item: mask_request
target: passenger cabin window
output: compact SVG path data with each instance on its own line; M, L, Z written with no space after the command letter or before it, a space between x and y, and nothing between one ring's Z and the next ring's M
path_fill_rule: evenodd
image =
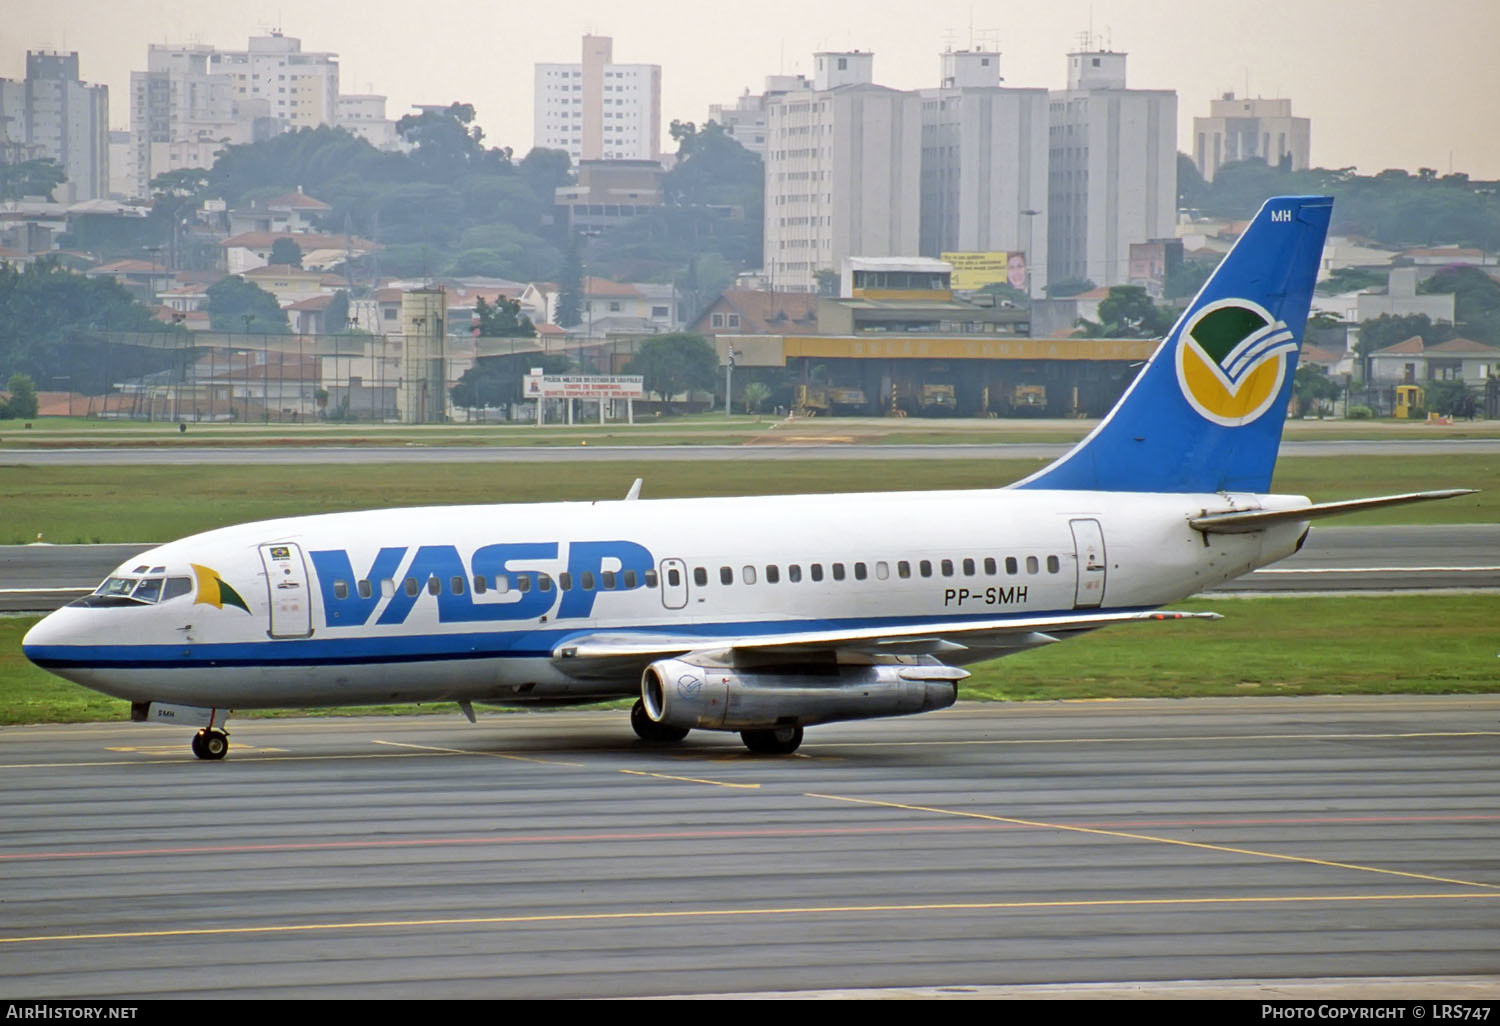
M356 582L356 587L359 597L367 599L372 597L373 591L371 583L368 579L362 579Z
M349 591L347 582L343 580L335 580L333 584L334 594L336 598L341 600L347 598Z
M819 563L815 563L810 566L810 577L813 582L821 582L824 577L823 566Z
M553 590L553 580L549 575L543 574L537 574L537 581L538 587L541 592L549 592Z
M1026 570L1028 574L1035 574L1039 572L1039 562L1037 556L1028 556L1026 559Z
M921 560L919 563L919 573L924 578L930 578L932 575L932 563L928 560Z
M600 578L601 590L614 590L616 586L616 575L614 571L600 571Z
M695 567L693 571L693 577L695 585L700 586L706 586L708 578L706 568L702 567Z
M719 573L721 585L729 586L733 584L733 571L731 567L727 566L721 566Z
M516 576L516 580L517 590L522 593L530 592L532 580L531 575L527 573L521 573Z
M486 583L485 578L481 575L476 575L473 582L473 591L475 595L486 594Z
M941 572L943 577L951 577L954 573L954 565L952 559L943 559L941 562Z
M742 568L742 579L745 585L754 585L757 579L757 575L755 567L747 565Z
M1015 557L1006 557L1005 562L1005 567L1007 575L1015 575L1019 573L1017 561Z
M567 572L561 572L558 579L560 591L572 591L574 582L571 573Z
M833 563L831 566L832 579L836 581L841 581L845 579L845 566L841 563Z
M997 563L994 557L986 557L983 562L984 574L994 576L997 572Z
M855 579L860 581L867 579L867 567L865 563L861 562L856 562L853 566Z
M440 581L435 575L430 577L427 583L427 589L429 594L435 596L441 594L442 586Z
M799 564L792 564L788 566L787 573L789 582L796 583L801 581L802 577L802 570Z
M404 589L406 594L411 597L417 596L421 590L419 582L415 578L409 577L404 581Z
M1047 572L1055 574L1060 572L1060 560L1058 556L1054 555L1050 555L1046 557Z
M766 565L765 572L766 582L770 584L779 583L780 577L778 565Z
M465 592L465 579L461 576L453 576L450 581L450 588L453 595L463 595Z
M380 591L383 598L390 598L394 596L395 592L395 583L393 579L387 578L380 581Z
M888 564L884 561L877 561L875 565L875 573L877 579L883 581L888 579L889 575L889 569Z
M580 574L581 585L584 591L589 591L595 590L595 581L593 572L585 571Z
M971 558L965 558L962 562L962 571L965 576L974 576L976 573L976 566L975 561Z
M623 572L624 582L624 587L628 590L634 590L638 585L638 576L636 571L632 570L628 570Z
M658 586L659 580L657 572L653 569L651 570L646 570L644 574L645 583L646 587L654 589Z
M911 570L910 563L905 560L897 561L897 573L899 578L904 579L910 578L911 574Z

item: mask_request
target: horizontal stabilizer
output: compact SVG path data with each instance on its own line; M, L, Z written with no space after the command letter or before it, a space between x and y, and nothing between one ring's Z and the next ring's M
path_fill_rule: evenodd
M1314 504L1290 509L1238 511L1233 510L1215 513L1205 513L1189 520L1191 528L1207 533L1246 533L1260 530L1278 523L1305 521L1397 505L1445 499L1475 493L1475 489L1448 489Z

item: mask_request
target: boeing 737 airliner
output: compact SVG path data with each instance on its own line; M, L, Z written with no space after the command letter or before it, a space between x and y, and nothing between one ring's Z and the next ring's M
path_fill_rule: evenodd
M1267 495L1331 207L1327 197L1269 199L1111 413L1073 451L1028 479L996 490L636 501L587 502L381 510L273 520L206 532L151 549L119 568L92 595L52 614L26 634L23 651L38 666L131 703L134 718L199 726L192 748L201 759L223 758L229 745L222 723L231 709L455 700L472 720L472 702L512 705L581 703L639 694L630 722L644 741L675 742L693 728L738 732L755 753L791 753L809 724L937 710L955 702L963 665L1051 643L1111 624L1176 617L1157 608L1281 559L1298 549L1312 519L1354 509L1460 493L1427 493L1314 505L1301 496Z

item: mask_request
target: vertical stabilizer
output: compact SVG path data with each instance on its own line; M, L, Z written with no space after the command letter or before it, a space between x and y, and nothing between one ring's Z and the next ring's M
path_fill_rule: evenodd
M1268 199L1248 228L1197 295L1116 406L1089 436L1062 458L1013 487L1040 489L1170 492L1268 492L1332 205L1332 198L1291 196Z

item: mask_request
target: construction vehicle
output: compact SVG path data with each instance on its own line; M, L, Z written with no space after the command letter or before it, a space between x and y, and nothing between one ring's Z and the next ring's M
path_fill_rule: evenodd
M796 391L796 405L799 416L855 414L864 412L867 406L867 396L861 388L842 386L798 385Z

